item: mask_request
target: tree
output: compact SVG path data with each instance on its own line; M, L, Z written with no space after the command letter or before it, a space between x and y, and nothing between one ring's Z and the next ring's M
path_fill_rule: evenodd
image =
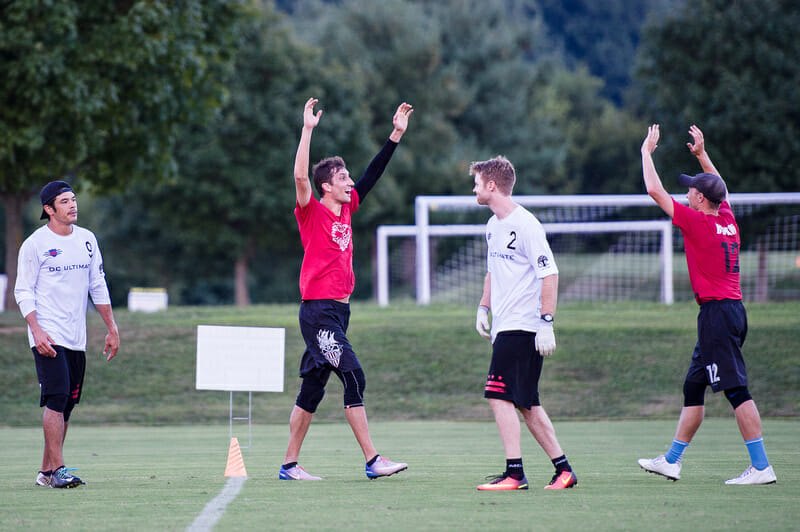
M145 257L169 255L169 260L151 259L147 269L156 274L156 282L168 286L180 279L196 284L217 282L213 279L233 279L233 300L239 306L252 302L251 289L255 275L276 270L276 256L295 256L298 272L301 254L294 216L293 161L301 126L303 104L311 93L325 100L345 100L349 114L326 113L324 130L315 136L314 151L321 159L335 139L347 148L366 152L369 146L362 124L367 121L359 101L364 89L356 75L320 64L320 50L296 42L283 16L266 3L238 24L235 66L224 80L230 98L208 125L184 127L175 153L179 168L177 178L155 186L137 186L117 201L105 202L107 216L122 207L142 214L134 224L126 217L113 221L108 241L137 265ZM215 302L230 302L230 295L225 287ZM129 249L132 235L138 235L134 251ZM293 295L288 300L297 300L295 279ZM258 260L255 273L250 267L253 261ZM197 294L185 294L195 303ZM285 278L274 282L286 285Z
M591 74L605 80L600 93L618 105L622 104L625 92L631 81L631 67L639 44L641 27L649 14L660 14L674 8L685 0L605 0L601 2L589 0L538 0L538 4L549 33L559 45L569 65L585 65Z
M787 0L704 0L690 3L664 20L654 20L643 33L643 42L638 58L637 78L641 86L640 102L641 112L649 121L662 123L663 154L667 175L692 171L696 164L685 148L689 126L694 123L704 130L710 155L733 191L760 192L797 190L800 182L800 137L797 133L800 122L797 89L800 76L800 41L796 38L800 15L796 3Z
M18 249L22 239L22 209L25 203L46 182L61 176L96 192L119 190L138 180L158 180L175 174L173 151L179 123L205 120L224 101L225 91L219 80L230 63L234 23L243 13L243 0L204 1L188 0L177 4L166 0L140 1L65 0L53 1L21 0L0 3L0 70L5 74L0 93L0 192L6 219L6 272L10 281L6 295L7 308L15 308L13 294Z

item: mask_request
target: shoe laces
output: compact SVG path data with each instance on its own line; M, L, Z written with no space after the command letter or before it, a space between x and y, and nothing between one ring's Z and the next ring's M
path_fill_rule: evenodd
M751 465L750 464L743 472L739 477L740 478L745 478L757 472L756 468Z
M79 468L70 468L63 466L52 473L62 479L66 479L75 476L70 473L73 471L77 471Z
M503 472L503 473L495 475L489 475L484 478L491 484L497 483L502 481L511 476L506 472Z

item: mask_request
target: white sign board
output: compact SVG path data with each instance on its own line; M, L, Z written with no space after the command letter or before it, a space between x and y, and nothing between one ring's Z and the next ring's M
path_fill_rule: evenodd
M150 312L154 312L166 310L168 305L168 294L165 288L135 288L130 289L128 296L128 309L131 311Z
M284 357L285 329L277 328L217 326L198 325L197 333L196 390L284 392Z
M6 274L0 274L0 312L5 311L5 298L4 296L6 291L7 283L8 279Z

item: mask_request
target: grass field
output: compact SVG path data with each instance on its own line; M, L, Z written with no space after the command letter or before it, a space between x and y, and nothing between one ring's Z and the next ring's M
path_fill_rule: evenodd
M640 470L635 459L662 453L672 438L674 421L556 422L556 431L579 477L578 488L555 493L541 489L553 475L550 463L529 435L523 438L526 472L532 488L526 492L480 493L475 488L487 474L499 473L504 467L502 448L493 422L402 421L373 423L372 433L379 450L390 457L409 462L409 470L389 478L370 481L363 474L363 461L346 423L313 424L301 459L308 470L325 478L319 482L285 482L276 479L287 437L285 426L261 425L254 427L252 449L242 451L249 476L237 497L229 505L214 530L669 530L796 530L800 517L800 421L766 420L764 427L767 449L779 483L766 486L724 486L724 480L739 474L748 463L747 454L733 420L709 419L685 454L681 480L675 483ZM90 427L75 425L67 441L66 456L88 485L76 489L59 491L32 485L40 455L40 430L32 428L0 428L0 461L3 465L0 529L141 530L186 530L226 483L224 472L228 447L228 425L181 427ZM237 435L246 446L247 432Z
M682 479L676 484L640 471L635 459L663 453L671 440L681 403L681 387L696 333L696 304L560 304L556 326L557 352L546 361L539 391L580 482L578 489L554 493L540 489L551 479L552 466L530 436L525 436L523 450L531 490L517 493L479 494L474 486L504 468L503 453L491 413L481 393L490 357L489 345L474 332L474 307L354 304L349 336L367 373L367 403L375 445L388 457L409 462L408 472L371 482L363 475L363 462L342 414L340 384L332 380L303 449L302 464L326 480L316 483L284 483L275 478L286 446L288 414L299 386L296 372L302 349L295 305L264 305L243 309L228 307L179 307L157 315L116 311L122 339L121 354L108 364L100 353L104 328L96 314L90 314L88 364L83 399L73 415L64 457L89 484L79 489L60 491L32 486L42 453L38 386L21 316L7 312L0 315L0 460L4 473L0 479L0 529L40 529L55 526L79 530L186 530L227 484L223 475L228 451L228 393L194 390L196 329L199 324L286 327L285 393L253 394L253 449L243 451L249 477L217 525L216 530L308 529L349 530L553 530L796 530L800 517L800 334L800 303L747 304L750 328L745 348L751 390L764 417L766 448L779 479L777 486L723 486L723 480L739 475L749 461L726 400L707 393L707 420L686 454ZM247 428L238 423L234 433L246 446ZM238 407L247 407L240 393Z
M228 418L228 392L195 391L196 328L198 324L286 327L285 393L253 394L254 420L258 423L285 423L299 387L297 372L303 347L297 320L298 305L261 305L242 309L231 307L177 307L158 314L131 313L124 309L116 311L122 339L121 352L108 364L101 353L104 328L97 314L90 315L87 372L82 401L75 415L84 424L174 424L218 423ZM558 348L545 363L540 388L547 409L554 419L643 418L673 419L680 409L682 382L696 338L697 305L690 303L667 306L651 303L559 304L555 329ZM474 307L434 305L427 307L405 304L382 308L370 303L355 303L348 335L366 372L369 414L381 420L434 419L481 421L493 419L482 394L490 357L490 345L474 331ZM751 390L764 417L800 417L800 302L776 304L747 304L750 329L744 349ZM37 426L40 422L39 391L22 318L16 313L0 313L0 426ZM333 378L316 418L341 420L341 385ZM708 396L708 415L730 417L730 407L721 395Z

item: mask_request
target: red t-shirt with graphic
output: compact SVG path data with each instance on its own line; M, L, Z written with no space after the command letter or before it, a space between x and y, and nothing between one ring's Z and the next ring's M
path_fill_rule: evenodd
M353 255L351 216L359 207L359 196L354 188L351 193L351 203L342 205L341 212L338 217L331 211L312 196L308 204L301 208L297 203L294 211L298 224L304 253L299 282L302 300L333 299L343 299L350 296L355 286L355 277L352 263Z
M675 226L679 227L683 235L690 281L697 302L702 303L713 300L731 299L742 300L740 283L739 264L740 239L739 230L729 203L725 201L721 204L717 216L702 213L673 200L674 212L672 221Z

